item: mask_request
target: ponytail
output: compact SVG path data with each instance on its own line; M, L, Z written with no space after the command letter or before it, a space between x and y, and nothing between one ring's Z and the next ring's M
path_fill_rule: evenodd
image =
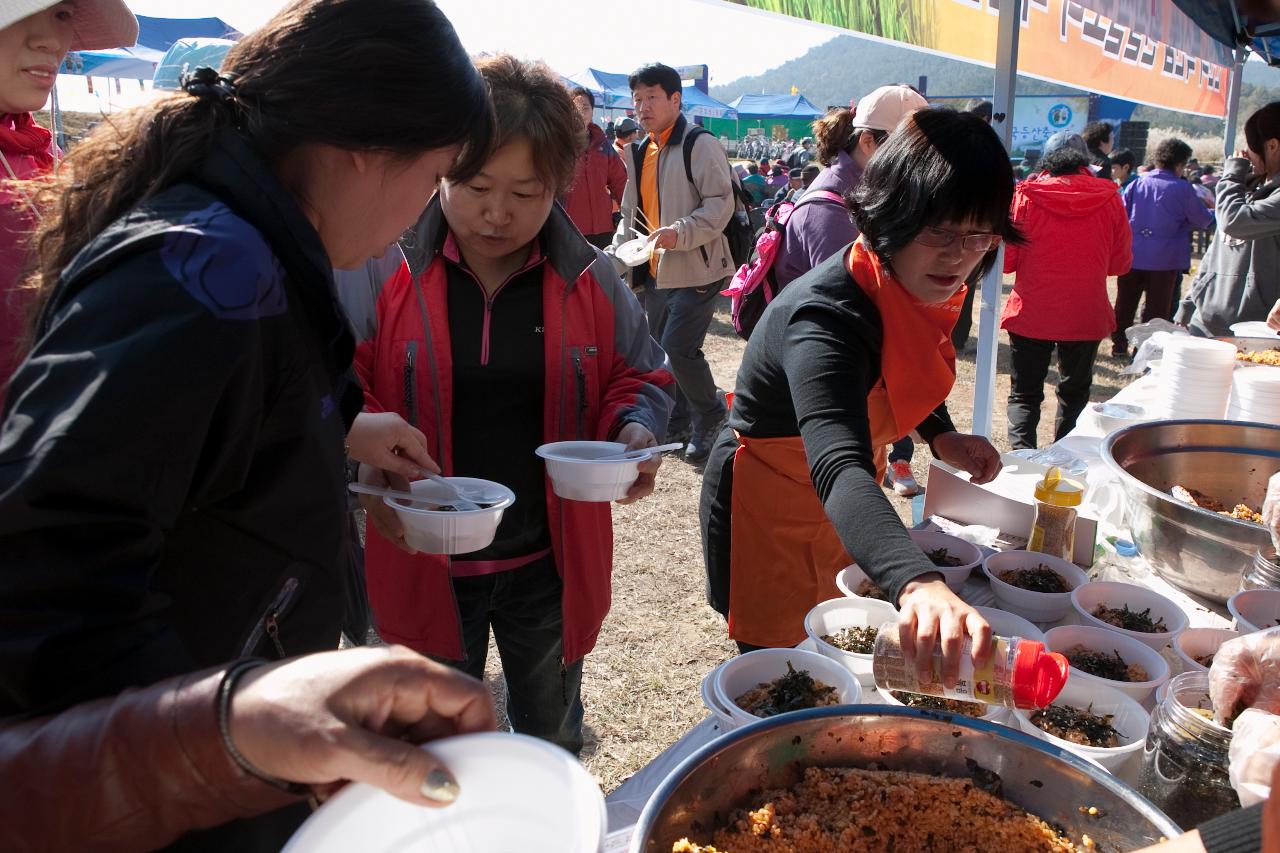
M183 81L183 90L117 115L109 116L74 150L54 176L28 184L41 220L35 236L35 267L26 284L36 290L32 317L39 314L63 270L90 241L131 209L188 178L209 154L220 131L237 128L273 169L302 144L322 144L350 150L375 150L410 157L432 149L461 145L463 151L451 174L456 180L471 177L482 167L492 147L493 115L486 88L446 17L431 0L295 0L264 26L238 42L227 54L222 75L204 67Z
M824 116L814 121L812 128L816 144L818 160L825 166L833 166L841 152L851 152L856 146L859 134L854 131L854 110L847 108L839 108L830 111Z

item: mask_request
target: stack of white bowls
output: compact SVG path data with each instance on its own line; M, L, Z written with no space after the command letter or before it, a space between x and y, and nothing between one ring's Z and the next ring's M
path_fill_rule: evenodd
M1227 342L1187 336L1174 336L1165 346L1158 378L1160 392L1157 415L1166 418L1219 419L1225 416L1232 387L1232 377L1235 365L1236 346Z
M1229 420L1274 424L1280 424L1280 368L1259 366L1238 369L1234 375L1230 405L1227 416Z

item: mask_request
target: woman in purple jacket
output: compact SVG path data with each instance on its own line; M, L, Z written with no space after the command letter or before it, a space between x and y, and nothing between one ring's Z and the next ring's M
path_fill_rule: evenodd
M784 238L773 271L779 290L858 239L859 232L841 199L859 185L865 167L878 148L905 117L929 105L924 97L908 86L892 85L879 88L860 100L855 110L845 109L832 110L813 124L818 160L827 167L808 189L787 222ZM896 441L889 455L885 479L898 495L908 497L917 494L920 488L910 469L914 446L909 434Z
M1172 320L1174 291L1184 272L1190 268L1190 231L1207 229L1213 224L1213 213L1200 199L1191 185L1182 176L1192 152L1188 144L1176 137L1160 142L1151 158L1155 168L1142 175L1125 189L1123 194L1133 237L1133 264L1129 273L1119 277L1115 307L1116 329L1112 336L1113 357L1127 358L1129 350L1125 332L1133 323L1139 302L1146 295L1141 318L1143 323L1158 318Z

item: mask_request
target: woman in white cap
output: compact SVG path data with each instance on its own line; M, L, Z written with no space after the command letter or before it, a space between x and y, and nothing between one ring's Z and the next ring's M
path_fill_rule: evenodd
M69 50L102 49L135 44L139 24L122 0L81 0L77 2L50 2L46 0L0 0L0 209L0 404L9 380L20 359L19 342L23 339L24 301L16 287L25 262L25 237L35 225L25 193L12 182L29 179L52 170L57 152L50 131L35 123L32 113L43 108L56 81L58 70Z
M913 89L904 85L882 86L861 99L854 109L836 109L814 122L818 160L827 167L804 194L787 223L783 242L774 270L777 287L781 288L849 245L859 236L859 230L844 204L844 198L856 188L870 159L892 131L909 115L928 106L926 99ZM910 467L914 447L911 436L900 436L891 447L884 482L903 498L914 495L920 490Z

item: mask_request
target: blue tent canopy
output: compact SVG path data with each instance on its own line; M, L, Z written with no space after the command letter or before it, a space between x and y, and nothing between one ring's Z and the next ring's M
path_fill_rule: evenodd
M734 120L738 118L738 112L731 107L716 100L692 85L684 85L682 99L682 108L685 113L696 117Z
M632 99L628 75L605 72L595 69L590 68L570 79L576 85L582 85L594 94L597 101L597 106L608 109L625 108L632 106Z
M154 88L174 91L180 87L182 76L201 66L220 69L224 59L235 42L227 39L195 38L185 38L177 40L156 67L152 80Z
M823 112L802 95L744 94L728 105L736 111L741 119L761 119L770 118L793 119L812 119L822 116Z
M192 19L137 16L139 23L139 40L133 47L93 51L84 51L69 53L59 72L65 74L151 80L167 52L180 39L198 37L224 39L238 39L242 34L218 18L206 18Z
M1258 14L1259 4L1247 4L1252 7L1253 15L1246 14L1241 7L1247 5L1241 0L1174 0L1175 5L1215 40L1232 47L1248 46L1270 65L1280 65L1280 17L1275 12Z

